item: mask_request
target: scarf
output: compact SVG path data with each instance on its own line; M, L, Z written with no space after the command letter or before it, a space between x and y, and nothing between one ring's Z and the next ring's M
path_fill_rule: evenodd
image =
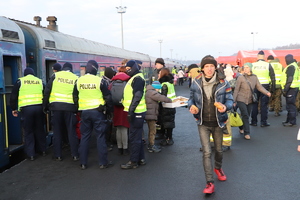
M214 85L216 82L216 74L218 73L214 73L213 77L208 81L206 81L204 74L202 77L203 86L203 90L206 95L207 98L210 99L212 98L213 94L212 95L213 91L212 90Z

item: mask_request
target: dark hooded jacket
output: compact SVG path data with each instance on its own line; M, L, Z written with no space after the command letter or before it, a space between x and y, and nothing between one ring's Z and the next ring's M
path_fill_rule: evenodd
M176 109L174 108L164 108L160 102L159 113L159 118L158 118L161 123L162 123L164 129L165 128L175 128L175 119ZM173 77L170 73L169 75L162 77L159 80L160 83L168 82L173 84ZM168 87L165 85L163 85L161 90L161 94L165 96L167 96L168 92Z

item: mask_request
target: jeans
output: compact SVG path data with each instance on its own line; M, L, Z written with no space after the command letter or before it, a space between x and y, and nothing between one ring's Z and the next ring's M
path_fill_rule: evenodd
M214 140L215 158L215 168L219 170L222 166L223 152L222 150L223 134L222 128L218 127L208 127L204 125L198 125L198 130L202 147L203 151L203 164L206 180L208 182L214 182L213 175L213 170L211 158L212 153L210 141L210 135L211 133Z
M242 122L243 120L243 126L240 127L240 130L244 130L244 135L249 135L250 133L249 117L252 109L252 104L245 105L247 104L244 103L239 101L238 100L237 105L241 112Z

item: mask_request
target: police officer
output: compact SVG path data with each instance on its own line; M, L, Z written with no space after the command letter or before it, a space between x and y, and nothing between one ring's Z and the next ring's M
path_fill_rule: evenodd
M287 99L286 100L287 118L285 122L283 122L283 126L287 127L291 127L296 125L296 119L297 109L295 103L298 91L299 91L299 81L298 83L299 70L297 64L294 59L293 55L289 54L285 56L285 60L287 65L287 67L283 70L281 78L281 84L283 92L283 96Z
M18 117L18 111L20 112L21 122L24 131L25 151L30 160L35 160L36 151L41 152L45 157L46 153L46 136L44 128L44 116L42 104L43 92L43 85L42 80L36 77L32 68L27 67L24 71L24 77L18 79L13 88L12 93L10 99L10 105L12 109L12 114L14 117Z
M81 139L79 147L80 162L81 164L80 166L83 170L87 168L88 155L89 145L90 138L93 130L95 132L97 140L97 148L99 161L99 165L100 169L104 169L108 167L112 164L107 158L107 147L105 137L106 122L106 118L105 114L112 111L112 104L111 95L106 82L101 78L97 75L98 67L98 63L94 60L89 60L86 65L86 74L78 79L75 85L73 94L75 105L78 101L79 107L79 111L82 111L81 116L81 124L80 129L81 135Z
M270 104L270 111L273 110L275 111L275 115L273 116L280 116L281 104L281 96L282 92L281 87L281 77L283 68L281 64L277 58L275 60L274 56L270 55L269 55L267 59L268 61L271 65L273 69L275 74L275 78L276 84L274 93L271 97Z
M130 60L126 65L127 72L129 76L131 76L124 89L124 98L123 102L124 110L128 112L128 120L130 124L129 132L130 154L130 160L126 164L122 164L121 167L123 169L129 169L136 168L140 165L144 165L146 164L143 145L142 138L143 129L143 125L145 117L146 110L145 93L145 81L143 75L139 70L137 63L133 60Z
M74 103L72 95L75 83L78 77L72 72L73 68L71 63L66 62L63 66L62 71L57 72L51 77L46 86L44 94L43 105L45 113L51 110L51 122L53 129L53 140L54 154L53 159L58 161L62 161L62 141L66 130L68 134L68 138L71 150L72 157L74 161L79 160L78 147L79 140L76 134L76 127L77 119L76 117L77 107Z
M275 90L275 74L273 69L270 63L269 63L264 60L265 56L263 51L259 51L258 55L257 56L258 61L253 63L252 71L257 77L262 86L267 90L271 90L272 94ZM271 125L267 122L268 116L268 109L269 97L263 94L257 90L255 88L254 92L257 93L257 96L260 100L261 123L261 127L266 127ZM250 125L255 126L257 126L258 104L259 103L253 103L252 111L251 116L251 121ZM270 81L271 83L271 89L270 86Z

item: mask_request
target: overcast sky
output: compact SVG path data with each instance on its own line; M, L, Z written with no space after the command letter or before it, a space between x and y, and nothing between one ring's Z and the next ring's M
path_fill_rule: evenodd
M279 46L300 43L299 17L296 1L288 0L283 1L263 0L251 0L247 1L235 0L143 0L54 0L47 1L43 0L11 0L7 1L1 0L0 15L19 20L34 23L33 16L42 16L41 26L48 26L47 16L57 16L59 32L122 48L121 31L121 14L117 13L117 6L127 6L126 12L123 16L124 48L133 51L144 53L154 57L160 57L160 44L158 40L162 39L161 48L162 58L175 58L181 60L200 60L203 56L210 54L216 57L221 56L230 56L240 50L251 50L260 48L269 49Z

